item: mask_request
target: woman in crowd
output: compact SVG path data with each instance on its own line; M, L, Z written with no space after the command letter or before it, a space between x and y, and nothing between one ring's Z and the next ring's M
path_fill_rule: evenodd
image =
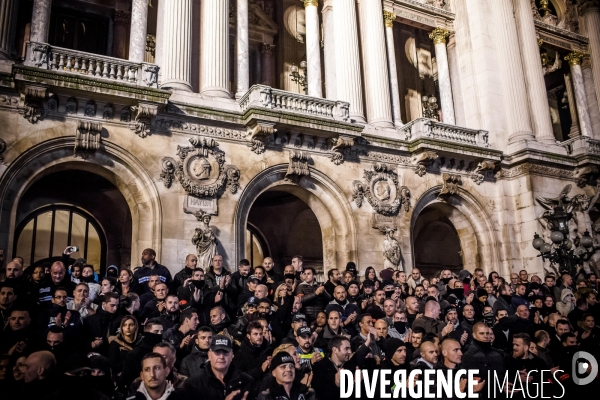
M138 323L135 317L128 315L121 320L119 332L115 338L109 338L110 343L108 353L108 357L113 374L114 375L118 375L121 373L126 355L141 342L142 338L138 331L139 331Z
M130 269L125 268L120 271L117 286L117 292L124 296L128 295L129 293L133 291L133 274Z

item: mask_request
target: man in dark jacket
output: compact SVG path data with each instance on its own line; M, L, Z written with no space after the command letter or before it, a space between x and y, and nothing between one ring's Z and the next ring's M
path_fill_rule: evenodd
M317 314L324 309L327 303L331 298L323 286L318 284L315 279L315 270L311 267L306 267L302 274L304 281L297 286L295 291L295 295L300 296L302 301L303 309L307 317L307 321L309 324L316 319Z
M489 385L493 385L493 378L492 382L488 382L488 377L495 372L499 379L503 378L506 370L503 359L503 355L497 350L492 347L491 339L492 339L491 329L483 322L477 322L473 328L473 341L469 346L462 359L462 367L468 370L473 369L479 370L478 377L482 380L486 380L486 384L482 392L487 394L487 389Z
M328 272L328 280L324 285L325 289L330 296L334 298L334 292L335 288L339 285L341 285L341 274L337 268L333 268L335 269L330 269Z
M233 358L233 343L229 337L222 335L215 335L212 340L208 355L209 362L205 364L200 373L186 380L183 389L189 399L202 398L214 400L225 400L225 398L233 393L234 397L239 394L239 398L252 394L253 379L245 373L238 370L231 365Z
M412 325L413 329L417 327L422 327L426 333L432 333L438 336L440 341L454 330L454 326L451 322L445 323L439 320L440 310L440 304L433 300L429 300L426 304L423 317L417 318Z
M198 375L203 367L208 361L208 352L212 341L213 333L212 329L210 327L205 326L198 328L195 344L190 354L183 359L180 366L180 373L188 377L192 377Z
M138 269L137 269L133 276L133 281L137 292L140 296L146 293L150 290L148 284L150 275L154 274L160 276L160 280L168 286L171 284L172 278L169 269L155 261L156 253L153 249L148 248L143 251L141 259L143 265Z
M270 367L271 373L274 378L265 391L261 392L257 398L259 400L278 400L282 399L293 400L315 400L315 395L314 391L303 384L295 381L295 374L294 359L286 352L280 352L274 356Z
M327 314L333 310L337 311L340 315L343 329L352 336L356 336L359 332L356 328L356 324L360 311L357 305L348 302L346 289L340 285L334 289L333 294L334 299L327 306L325 310Z
M193 272L197 265L198 260L196 256L192 254L188 254L186 258L184 268L180 271L174 276L172 284L170 288L170 293L176 294L179 288L181 288L186 282L186 280L192 279Z
M233 362L234 367L239 370L245 372L249 375L256 381L262 380L264 374L268 369L271 357L270 356L271 352L270 344L263 336L263 326L258 322L254 321L249 323L246 331L247 333L243 339L240 347Z
M79 342L81 336L83 332L83 326L81 317L79 312L74 310L67 310L66 304L67 292L65 288L58 286L53 291L52 295L51 306L41 312L37 319L37 328L38 334L44 336L49 327L56 326L64 330L65 340L71 343L75 342Z
M185 398L183 392L176 391L167 379L170 371L165 360L161 354L152 352L143 357L142 361L141 376L142 381L134 396L128 399L145 400L153 398L159 398L163 400L167 399L172 400Z
M251 266L249 261L243 258L238 264L238 270L231 274L231 288L229 292L231 296L231 302L234 304L239 304L238 300L241 294L246 291L247 287L247 282L249 278Z
M33 289L33 295L37 296L38 305L46 306L51 304L53 290L57 287L64 287L68 296L67 301L73 300L73 292L75 288L75 283L72 282L70 276L66 273L66 269L63 263L59 261L55 261L50 268L50 276L48 277Z
M188 308L180 315L180 323L170 328L163 332L163 341L168 342L176 348L177 360L181 361L186 356L189 354L193 346L194 337L196 333L196 330L199 324L198 314L196 310L192 308Z
M95 314L88 317L84 320L85 341L84 345L88 351L97 352L106 356L108 353L108 345L109 347L108 337L116 334L116 332L110 332L110 329L114 324L115 317L122 315L117 313L119 302L119 295L115 293L109 292L104 295L103 301Z

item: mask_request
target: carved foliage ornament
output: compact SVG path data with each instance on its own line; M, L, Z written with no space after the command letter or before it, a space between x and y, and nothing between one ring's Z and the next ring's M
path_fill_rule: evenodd
M23 115L26 120L33 124L36 123L45 116L44 104L47 94L47 88L39 86L26 86L24 93L24 108Z
M97 150L100 146L101 133L102 129L102 124L100 123L85 121L78 121L74 149L74 156L86 159Z
M239 186L240 171L234 166L225 165L225 153L217 149L218 143L213 138L190 137L191 146L178 146L177 161L171 158L164 158L160 178L168 189L176 177L184 189L189 195L201 198L214 197L226 186L232 193L236 193Z
M462 182L461 176L457 174L444 173L442 176L443 180L443 186L439 194L438 199L444 200L442 196L447 195L452 195L458 193L458 189Z
M438 154L434 151L424 151L413 158L413 162L416 166L415 169L415 173L421 177L425 175L428 168L439 158Z
M131 123L130 127L136 134L142 138L145 138L150 132L150 128L152 119L157 115L158 111L158 106L153 104L144 103L140 103L136 106L129 107L133 113L134 119Z
M308 162L309 159L308 154L300 151L290 151L290 161L287 172L284 179L287 181L297 181L303 176L310 176L310 172Z
M259 154L263 153L265 150L265 143L266 139L277 131L274 127L275 123L264 123L260 122L248 129L248 133L247 137L251 144L251 149L254 153Z
M477 185L481 184L485 178L483 172L488 171L494 171L496 167L496 162L491 160L485 160L478 163L476 167L473 171L471 175L472 178Z
M351 148L354 144L355 138L341 135L337 138L332 139L331 158L332 162L336 165L342 164L344 160L344 152L347 148Z
M407 212L410 208L410 192L408 188L404 186L400 187L398 183L398 176L389 165L378 163L374 165L373 170L365 170L364 175L366 183L357 180L353 182L353 199L359 209L362 205L364 197L377 213L387 216L396 216L402 204Z

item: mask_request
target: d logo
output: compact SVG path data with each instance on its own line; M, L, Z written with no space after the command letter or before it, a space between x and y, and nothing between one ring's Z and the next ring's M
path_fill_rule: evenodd
M598 364L594 357L590 353L583 351L579 351L574 354L572 361L572 366L573 380L575 384L580 385L586 385L592 382L595 378L598 373ZM591 369L590 373L587 377L581 378L577 375L584 375L587 371L591 365ZM584 359L585 362L578 363L578 359Z

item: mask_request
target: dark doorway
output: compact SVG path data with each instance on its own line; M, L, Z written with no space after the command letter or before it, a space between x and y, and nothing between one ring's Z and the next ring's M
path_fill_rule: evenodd
M254 203L249 214L246 238L246 258L254 257L250 260L253 265L258 265L262 263L262 257L268 256L273 258L277 271L282 272L285 265L290 264L293 256L300 255L304 257L304 265L313 267L319 272L323 272L323 242L321 229L316 216L307 204L294 195L286 192L273 190L261 194ZM262 248L262 253L257 252L258 248Z

